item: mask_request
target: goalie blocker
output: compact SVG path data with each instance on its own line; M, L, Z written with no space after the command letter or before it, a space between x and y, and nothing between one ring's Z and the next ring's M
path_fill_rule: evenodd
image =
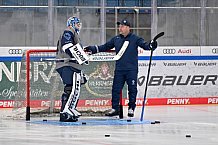
M101 60L108 61L115 61L120 59L125 51L129 44L129 41L125 41L122 46L120 50L117 54L118 55L113 56L99 57L94 56L92 55L88 56L85 52L83 48L79 43L73 46L72 46L72 42L71 44L65 44L67 45L71 45L71 46L66 46L68 47L70 52L78 62L80 64L87 63L85 62L92 61L103 61ZM96 51L98 52L98 50L96 47Z
M63 47L63 50L71 56L73 56L78 63L81 64L82 64L88 61L89 59L88 55L84 52L82 45L79 43L78 43L75 45L71 44L73 43L67 43L69 44L65 44Z

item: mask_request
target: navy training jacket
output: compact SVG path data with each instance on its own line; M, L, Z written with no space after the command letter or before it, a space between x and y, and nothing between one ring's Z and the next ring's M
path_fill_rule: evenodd
M129 44L124 53L120 59L116 61L116 70L138 70L138 46L144 49L145 50L150 50L149 43L150 42L145 42L145 40L144 39L139 37L132 33L130 33L125 37L120 34L114 37L103 45L98 46L99 52L103 52L114 48L115 47L116 54L119 52L124 42L125 41L129 41Z

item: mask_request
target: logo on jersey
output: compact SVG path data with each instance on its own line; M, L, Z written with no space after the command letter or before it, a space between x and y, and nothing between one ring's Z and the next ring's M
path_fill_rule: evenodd
M71 36L69 33L65 33L64 36L65 39L70 40Z

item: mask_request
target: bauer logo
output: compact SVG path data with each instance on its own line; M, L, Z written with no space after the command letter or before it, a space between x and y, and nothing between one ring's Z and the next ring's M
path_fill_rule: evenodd
M151 76L148 82L148 86L182 86L186 86L191 85L189 86L206 85L214 85L218 84L218 75L195 75L181 76L183 75L177 76L172 76L174 75L168 76L163 76L159 75L161 76ZM139 76L138 79L138 85L141 86L145 83L145 76Z
M20 49L9 49L8 52L10 55L21 54L22 54L22 50Z

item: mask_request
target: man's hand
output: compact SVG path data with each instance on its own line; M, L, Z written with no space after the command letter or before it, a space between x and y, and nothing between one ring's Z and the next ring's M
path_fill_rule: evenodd
M92 54L98 53L97 52L97 50L95 46L88 46L84 48L84 51L91 55Z
M155 41L151 40L149 44L149 46L151 50L155 50L156 49L158 44L157 41Z

